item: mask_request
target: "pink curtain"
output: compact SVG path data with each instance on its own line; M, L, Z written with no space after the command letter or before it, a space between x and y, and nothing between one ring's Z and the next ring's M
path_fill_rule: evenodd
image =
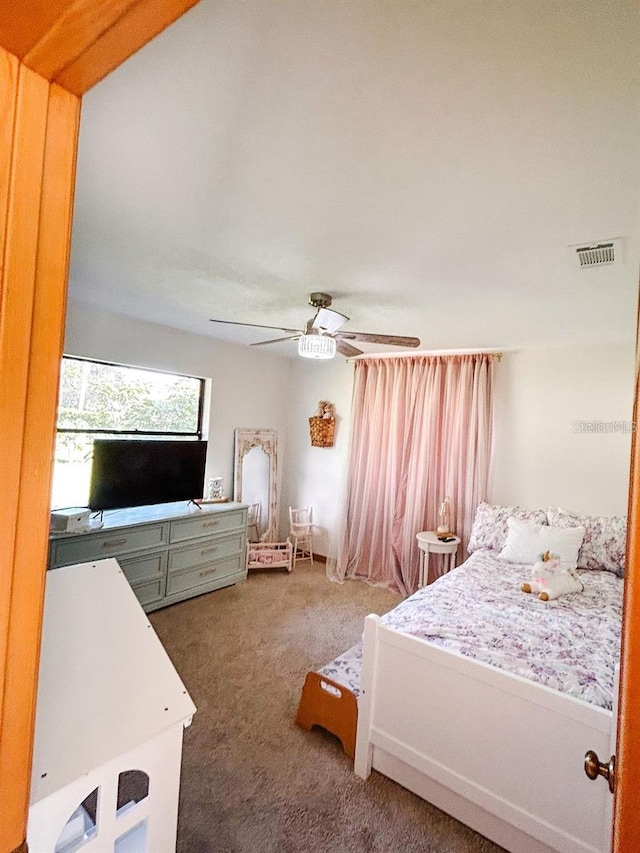
M453 530L462 538L457 559L464 556L476 505L486 497L491 449L493 356L486 354L452 356L424 356L368 359L355 362L355 371L350 452L345 511L336 542L326 568L330 579L362 578L373 584L386 586L404 596L417 589L419 562L416 533L436 528L438 507L445 496L450 498Z

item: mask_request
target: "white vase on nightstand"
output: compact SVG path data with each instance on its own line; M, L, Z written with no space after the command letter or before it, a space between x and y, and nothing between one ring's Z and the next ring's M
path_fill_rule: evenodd
M441 503L438 513L437 534L439 536L449 535L451 531L451 523L450 500L447 496Z

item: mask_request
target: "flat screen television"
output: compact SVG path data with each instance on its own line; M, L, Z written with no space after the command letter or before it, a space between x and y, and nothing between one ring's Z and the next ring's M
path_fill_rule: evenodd
M92 468L90 484L89 505L92 510L104 510L188 500L202 497L203 491L207 441L161 440L130 440L96 439L94 443Z

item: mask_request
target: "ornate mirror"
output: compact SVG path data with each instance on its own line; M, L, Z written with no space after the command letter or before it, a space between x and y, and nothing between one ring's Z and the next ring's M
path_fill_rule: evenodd
M275 541L277 536L277 438L275 430L238 428L235 433L234 500L249 505L249 540Z

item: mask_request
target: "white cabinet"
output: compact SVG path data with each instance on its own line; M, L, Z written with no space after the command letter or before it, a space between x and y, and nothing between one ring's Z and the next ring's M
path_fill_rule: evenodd
M64 567L47 573L27 841L31 852L41 853L174 853L175 849L183 727L190 723L196 708L114 559ZM131 785L131 779L147 784Z

